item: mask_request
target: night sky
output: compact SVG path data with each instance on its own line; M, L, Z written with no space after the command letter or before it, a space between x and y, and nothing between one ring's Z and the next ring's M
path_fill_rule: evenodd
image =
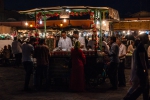
M120 15L123 15L131 13L135 13L141 11L150 11L150 0L4 0L5 5L5 9L10 10L25 10L41 7L59 6L98 6L105 7L103 6L111 7L119 11Z

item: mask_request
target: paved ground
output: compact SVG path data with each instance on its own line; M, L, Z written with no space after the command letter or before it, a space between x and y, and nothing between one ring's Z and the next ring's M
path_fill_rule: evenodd
M27 93L23 91L22 92L24 80L24 72L23 68L4 67L3 67L0 67L0 100L121 100L125 95L130 85L129 84L129 77L130 69L126 69L126 73L127 85L126 87L122 87L115 91L108 90L109 86L110 87L109 81L107 78L106 83L102 84L101 85L96 87L92 87L88 88L86 92L80 93L73 93L69 92L67 88L65 87L58 86L57 88L55 87L51 87L50 91L46 92L35 92ZM31 87L33 81L31 79ZM137 100L142 100L141 97Z

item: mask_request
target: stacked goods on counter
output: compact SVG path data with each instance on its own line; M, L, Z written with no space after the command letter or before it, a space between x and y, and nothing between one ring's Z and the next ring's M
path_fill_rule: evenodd
M71 52L65 51L53 51L55 52L51 52L51 56L53 57L54 56L70 56L71 54Z
M52 57L58 56L62 57L65 56L68 57L66 56L71 56L71 52L69 51L53 51L50 53ZM96 56L97 54L97 52L93 51L84 51L82 52L86 55L84 56Z

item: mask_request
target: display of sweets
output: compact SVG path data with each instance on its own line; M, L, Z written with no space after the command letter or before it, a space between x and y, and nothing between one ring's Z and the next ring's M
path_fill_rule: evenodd
M66 56L70 56L71 54L71 52L65 51L54 51L56 52L52 52L50 53L52 57L55 56L61 56L59 57Z
M58 57L62 57L67 56L65 57L70 56L71 56L71 52L69 51L53 51L49 54L53 57L56 57L54 56ZM102 52L88 51L84 51L82 52L86 55L84 56L98 56L96 55L101 56L104 54Z

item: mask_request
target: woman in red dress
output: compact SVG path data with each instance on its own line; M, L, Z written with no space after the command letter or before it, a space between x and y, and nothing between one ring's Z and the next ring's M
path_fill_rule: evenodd
M71 90L76 92L80 92L84 91L85 87L85 83L84 72L84 65L86 61L85 56L81 50L80 47L80 43L78 40L75 44L74 48L71 50L72 65L71 77L70 84L70 88Z

